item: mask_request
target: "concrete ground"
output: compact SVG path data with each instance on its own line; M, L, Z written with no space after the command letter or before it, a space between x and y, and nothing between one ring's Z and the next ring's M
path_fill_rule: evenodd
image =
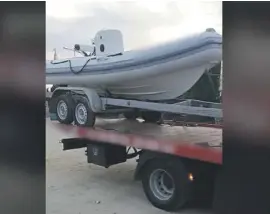
M86 158L84 149L68 151L62 151L62 146L57 142L67 134L52 127L51 123L47 118L46 123L46 147L47 152L46 157L47 191L47 213L50 214L134 214L151 214L168 213L154 207L149 203L144 195L141 184L142 183L133 181L133 175L136 164L135 160L131 160L126 163L115 166L108 169L88 164ZM184 210L178 213L189 214L209 214L211 211L189 210Z

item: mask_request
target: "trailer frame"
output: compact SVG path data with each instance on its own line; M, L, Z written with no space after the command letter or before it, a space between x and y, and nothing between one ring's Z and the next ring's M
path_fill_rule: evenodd
M62 95L68 97L78 103L81 97L87 102L87 106L84 102L85 109L89 109L90 114L101 114L113 112L116 113L123 113L131 111L141 111L165 113L172 113L177 114L192 115L216 118L214 119L218 120L222 119L223 115L222 111L222 107L220 103L215 103L189 99L180 101L180 102L175 100L172 104L157 102L149 101L145 101L126 99L122 99L110 97L103 97L99 96L95 90L89 88L79 87L58 87L52 92L46 92L46 100L48 100L49 106L49 111L52 119L57 118L55 114L57 113L56 106L59 101L57 98Z

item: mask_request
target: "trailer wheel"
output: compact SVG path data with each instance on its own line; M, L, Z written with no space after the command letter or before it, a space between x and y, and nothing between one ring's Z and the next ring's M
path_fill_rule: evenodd
M93 127L95 123L95 115L94 113L89 106L89 104L87 98L83 97L79 97L77 100L75 107L74 114L74 120L76 125L78 126L89 127Z
M56 116L58 121L63 124L70 124L73 122L74 118L73 119L74 106L74 102L71 96L65 95L63 94L56 98Z
M148 111L144 112L141 112L141 117L145 122L150 123L157 123L161 118L161 113L159 112L155 112Z
M131 112L126 112L123 114L126 119L131 120L135 120L139 117L139 113L137 111L133 111Z
M177 165L175 162L168 160L153 160L145 166L141 175L142 182L144 191L146 196L153 206L168 211L175 211L184 207L188 203L191 198L191 182L188 178L188 174L185 169L184 165L177 161Z

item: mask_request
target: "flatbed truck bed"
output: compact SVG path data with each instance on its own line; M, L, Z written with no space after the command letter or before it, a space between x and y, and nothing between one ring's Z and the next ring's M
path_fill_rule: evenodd
M97 118L95 127L83 127L53 123L58 128L67 131L68 137L60 141L63 145L63 150L68 150L82 148L86 148L87 162L108 168L113 165L125 162L129 158L139 157L137 160L138 164L135 173L135 179L142 181L143 188L147 198L154 206L164 210L171 211L184 207L192 201L209 203L212 199L214 192L214 188L215 178L222 164L222 129L220 126L214 127L199 127L173 126L166 124L161 125L157 124L146 123L141 120L113 119L105 119ZM134 153L130 154L131 148L134 148ZM167 188L164 182L168 183Z
M166 153L187 158L218 164L222 164L222 130L220 126L214 127L203 127L173 126L165 124L161 125L147 123L137 120L132 121L124 119L98 119L96 122L95 128L85 128L76 126L72 126L60 124L54 124L59 128L67 130L71 134L72 138L82 138L99 142L103 142L131 147L132 147Z

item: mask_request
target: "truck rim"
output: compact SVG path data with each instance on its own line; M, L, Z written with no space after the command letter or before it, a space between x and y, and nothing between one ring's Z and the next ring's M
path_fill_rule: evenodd
M66 103L62 100L61 99L58 103L57 108L57 113L59 117L61 120L65 120L67 118L68 112L68 107Z
M88 118L87 111L87 110L84 104L80 103L76 106L75 111L75 115L76 119L79 124L84 125L87 121L87 116Z
M159 169L157 169L151 173L149 181L150 187L151 190L155 197L163 201L169 200L173 195L175 188L174 182L171 175L167 172L165 170Z

